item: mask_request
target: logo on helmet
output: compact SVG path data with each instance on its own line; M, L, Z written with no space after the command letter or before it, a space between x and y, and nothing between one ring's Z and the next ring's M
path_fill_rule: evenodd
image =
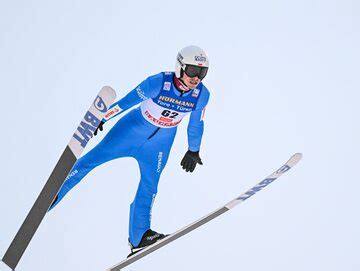
M184 64L182 60L183 60L183 56L180 54L178 54L177 59L177 60L181 67L182 66L184 65Z
M206 62L206 57L202 56L195 56L195 61L204 62Z

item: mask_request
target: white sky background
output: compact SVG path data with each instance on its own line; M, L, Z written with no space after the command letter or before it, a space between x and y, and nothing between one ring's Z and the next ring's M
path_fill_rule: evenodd
M309 270L360 270L359 260L360 240L358 156L360 132L359 121L360 5L357 1L212 1L89 1L0 1L0 79L2 128L0 138L1 181L0 192L0 252L1 258L38 195L75 129L102 85L112 85L120 98L150 74L173 69L177 51L186 45L195 44L204 47L209 55L211 67L205 82L212 94L206 117L206 124L201 153L204 165L190 175L178 166L187 148L186 121L180 125L170 158L162 176L153 212L153 229L163 232L172 232L228 202L275 170L295 152L302 152L304 157L300 164L266 189L221 217L138 262L125 270L254 270L298 271ZM45 218L16 270L53 270L103 270L122 260L128 254L127 235L129 205L134 196L139 179L138 164L132 159L121 159L106 164L96 169ZM90 143L90 147L95 145L103 135Z

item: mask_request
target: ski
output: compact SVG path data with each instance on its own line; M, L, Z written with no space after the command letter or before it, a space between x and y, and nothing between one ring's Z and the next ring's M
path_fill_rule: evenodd
M247 191L218 209L214 211L194 222L188 225L183 228L151 245L140 251L128 258L108 269L108 271L118 271L162 247L172 242L190 232L203 225L207 223L213 219L223 214L237 205L242 202L246 200L281 176L281 175L289 170L294 166L300 161L302 157L302 153L296 153L281 167L256 185Z
M17 233L2 259L3 262L13 270L15 269L36 231L47 212L51 204L64 182L68 174L80 156L91 137L110 106L116 98L116 92L110 87L103 87L80 123L57 163L49 178Z

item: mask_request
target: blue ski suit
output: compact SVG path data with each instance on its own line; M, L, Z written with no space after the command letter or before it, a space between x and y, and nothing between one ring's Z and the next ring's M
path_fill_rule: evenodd
M140 106L132 110L121 118L108 133L101 142L85 155L78 160L67 177L51 208L57 205L62 198L94 168L110 160L123 157L133 157L138 161L141 177L134 201L130 204L129 240L135 247L139 244L144 233L150 228L151 218L151 208L156 195L160 175L167 162L177 129L177 125L186 114L191 113L188 128L188 148L192 151L199 151L203 130L203 115L210 96L208 89L201 83L196 88L184 93L180 92L174 84L174 72L163 72L149 77L124 97L112 105L105 116L104 121L113 117L140 103Z

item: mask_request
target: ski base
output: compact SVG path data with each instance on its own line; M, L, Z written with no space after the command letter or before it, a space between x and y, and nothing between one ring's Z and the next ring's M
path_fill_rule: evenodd
M63 184L65 179L84 149L109 107L115 99L116 95L114 90L109 87L103 87L80 123L78 127L57 163L53 171L24 221L2 259L3 262L13 270L15 269L36 231L47 212L52 202Z
M216 210L196 221L192 223L172 234L147 247L130 257L115 265L106 271L118 271L127 266L135 262L149 254L170 243L192 231L201 226L207 223L217 217L223 214L229 210L252 196L274 181L278 178L284 173L288 171L300 161L302 157L302 153L296 153L281 167L266 178L250 189L238 197L226 204L222 207Z

